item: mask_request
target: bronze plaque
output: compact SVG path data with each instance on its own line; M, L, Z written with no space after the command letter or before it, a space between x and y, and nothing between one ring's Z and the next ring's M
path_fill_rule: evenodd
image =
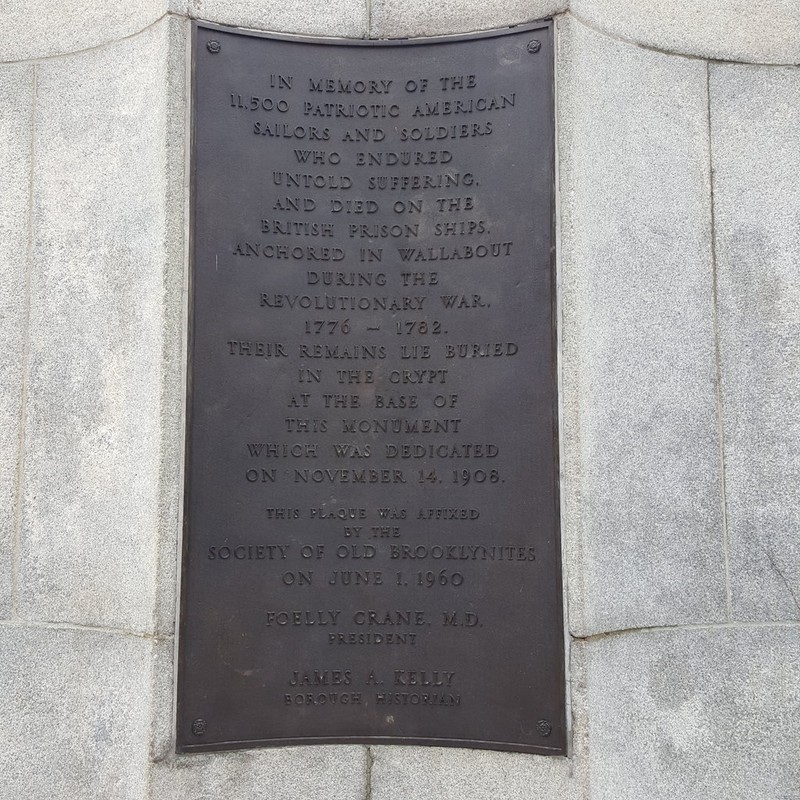
M552 28L543 23L467 37L377 42L267 37L197 23L194 34L190 371L177 741L180 752L302 743L411 743L564 754L566 743L560 555L555 358L553 227L554 148Z

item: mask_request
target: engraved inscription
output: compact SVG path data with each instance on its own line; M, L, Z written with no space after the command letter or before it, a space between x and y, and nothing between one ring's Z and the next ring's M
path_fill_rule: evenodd
M394 741L561 753L565 747L555 408L552 246L552 39L549 25L533 26L544 45L535 54L527 49L532 28L449 41L377 46L259 37L196 24L191 366L178 735L180 749L340 741ZM195 720L208 720L200 741Z

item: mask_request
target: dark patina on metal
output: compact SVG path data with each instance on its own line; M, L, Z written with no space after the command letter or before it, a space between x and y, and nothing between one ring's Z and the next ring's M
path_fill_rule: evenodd
M563 754L566 746L558 488L553 242L553 42L550 22L464 37L376 42L260 36L200 23L194 26L191 287L188 427L177 734L181 752L309 743L405 743Z

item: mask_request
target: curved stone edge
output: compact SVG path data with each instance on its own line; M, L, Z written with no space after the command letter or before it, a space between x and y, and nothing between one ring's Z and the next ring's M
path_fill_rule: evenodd
M246 28L309 35L366 38L368 28L367 0L316 0L300 3L275 0L268 2L251 2L247 0L136 0L128 4L101 2L86 4L73 0L51 4L43 0L10 0L4 10L4 36L0 41L0 63L10 63L72 55L106 46L137 35L169 15Z
M22 617L47 622L68 622L152 632L162 520L159 472L162 456L163 381L170 379L154 368L175 339L173 315L166 308L165 287L176 259L176 235L166 227L168 177L165 173L166 125L169 103L165 92L168 19L141 34L110 47L35 64L35 119L33 140L30 291L27 400L24 411L25 441L19 536L17 610ZM59 481L52 481L52 463L59 463Z
M518 25L550 17L565 11L569 0L491 0L485 3L480 3L473 0L453 0L432 4L426 0L371 0L370 39L419 37L471 32Z
M695 0L688 2L677 0L653 4L634 0L570 0L570 12L579 20L603 33L646 47L674 54L723 61L763 64L788 65L800 63L800 5L793 0L759 0L749 3L742 3L735 0Z
M727 519L733 619L744 621L800 620L800 499L796 490L800 477L800 255L797 245L800 229L800 148L800 68L714 64L710 65L711 149L713 159L716 273L722 406L725 436Z
M761 0L746 4L746 12L738 0L669 0L655 4L632 0L496 0L482 4L465 0L449 0L436 4L423 0L372 0L370 38L398 38L459 33L520 24L552 16L568 11L586 24L605 34L635 44L673 54L727 61L784 65L800 63L800 5L793 0Z
M567 15L558 21L557 107L559 156L562 425L565 562L570 632L580 636L621 629L724 622L727 614L714 357L710 189L706 76L705 62L672 57L605 37Z
M44 0L8 0L3 9L3 36L0 40L0 63L47 58L84 51L117 41L139 33L162 17L169 9L167 0L135 0L130 3L97 2L87 3L76 0L64 0L55 4Z
M257 30L304 35L355 38L366 38L368 34L368 19L367 0L306 0L299 2L280 0L270 0L266 2L255 0L189 0L188 15L194 19Z
M747 4L745 11L737 0L694 0L691 4L674 0L653 5L635 0L497 0L481 4L470 0L448 0L434 5L425 0L336 0L315 0L303 3L248 0L141 0L121 5L105 0L87 5L74 0L51 4L43 0L9 0L4 9L5 35L0 43L0 63L49 58L95 48L135 35L168 14L255 29L311 35L363 38L400 38L468 32L517 25L569 11L581 21L607 35L656 50L693 57L732 62L783 65L800 64L800 5L793 0L760 0Z

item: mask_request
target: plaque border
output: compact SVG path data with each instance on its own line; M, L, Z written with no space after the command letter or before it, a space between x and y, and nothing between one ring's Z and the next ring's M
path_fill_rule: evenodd
M569 690L566 680L569 655L565 611L563 558L561 473L560 466L560 405L557 235L556 216L557 212L556 167L558 147L555 119L556 90L555 81L556 40L554 19L545 18L530 22L468 33L377 39L317 36L259 30L196 19L192 21L189 42L190 51L189 78L190 83L186 166L189 176L186 301L187 305L186 376L182 483L180 561L177 571L178 615L175 648L175 708L173 713L175 749L176 754L210 753L246 749L309 745L395 745L447 747L568 757L571 750L571 736ZM517 33L545 31L552 44L553 57L548 63L550 94L548 117L553 136L553 150L550 164L551 250L549 260L551 275L552 362L554 463L555 545L554 565L558 570L561 588L556 601L561 620L563 644L558 677L564 692L563 719L565 726L565 747L446 737L360 736L318 736L260 739L241 739L210 743L181 743L178 739L177 724L181 703L182 668L186 600L183 578L188 564L188 513L191 490L189 476L191 415L193 390L192 357L194 350L194 252L195 206L197 177L195 166L195 132L197 128L197 89L196 70L200 33L204 30L275 40L333 46L380 47L405 47L496 38Z

